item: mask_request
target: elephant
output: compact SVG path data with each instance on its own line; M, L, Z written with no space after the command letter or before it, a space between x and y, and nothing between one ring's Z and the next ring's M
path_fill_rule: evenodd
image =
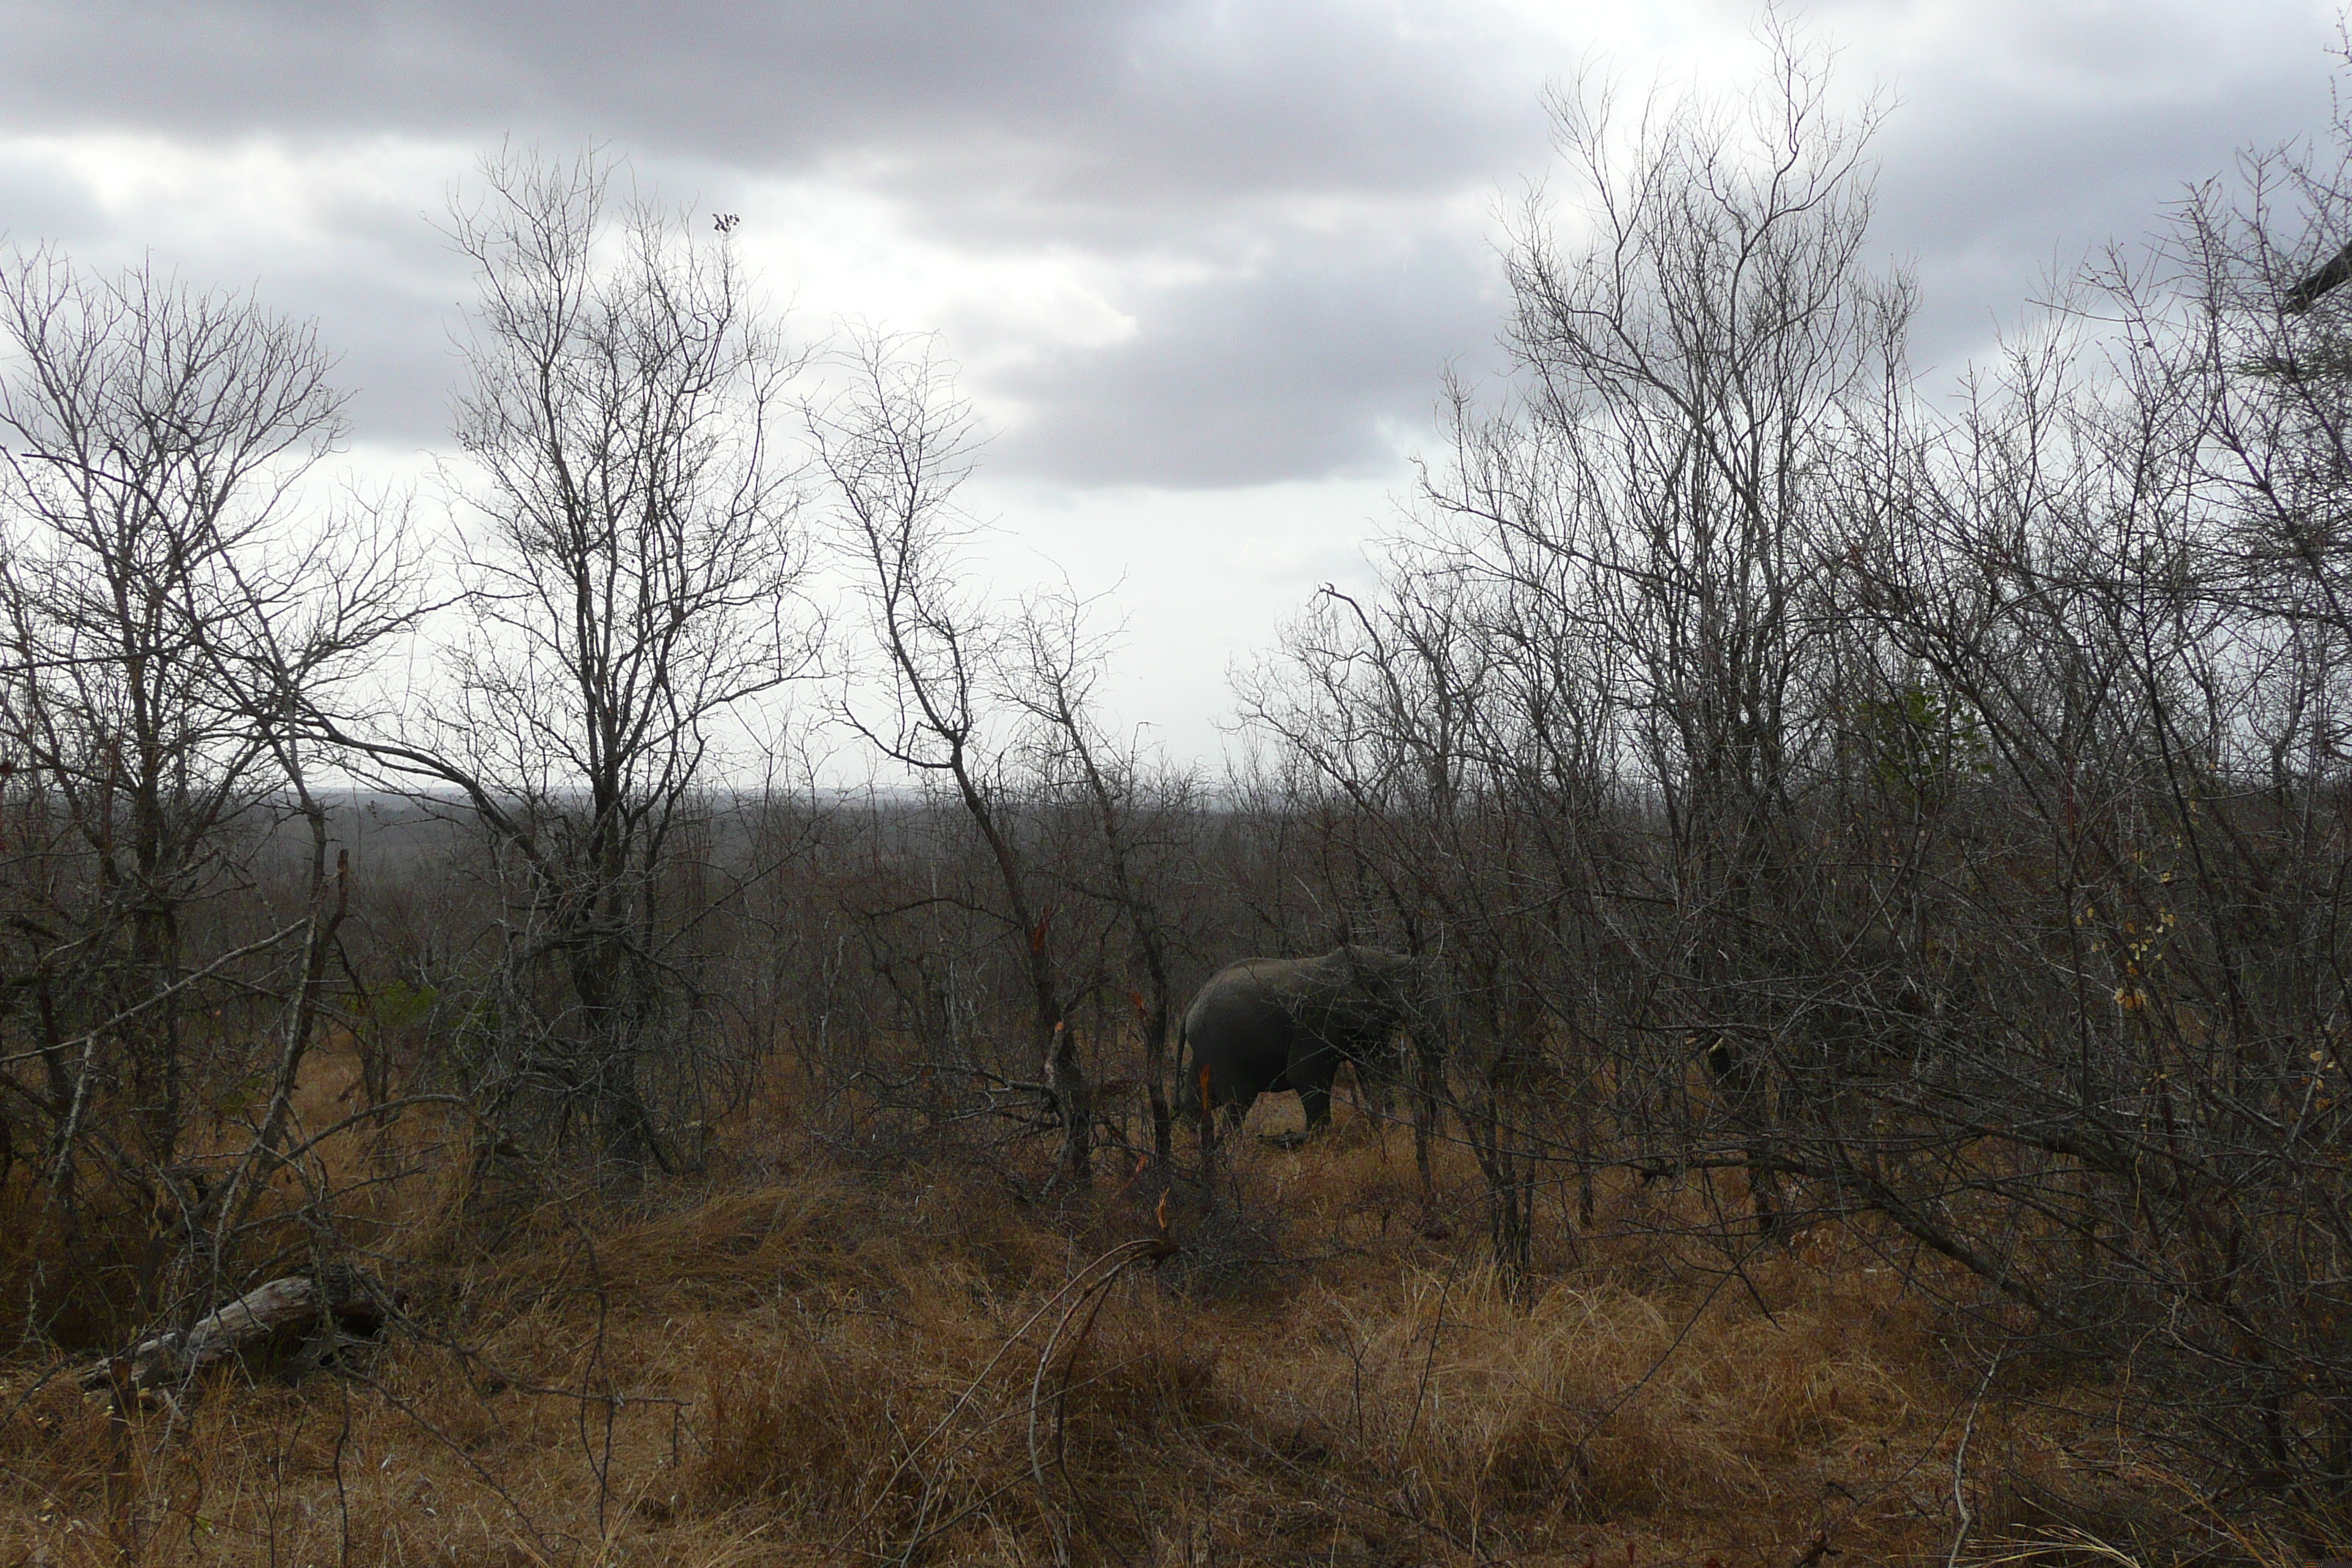
M1180 1047L1185 1065L1185 1092L1196 1114L1221 1110L1236 1124L1261 1093L1296 1090L1310 1131L1329 1124L1331 1084L1342 1061L1357 1063L1360 1072L1390 1076L1399 1060L1389 1041L1395 1029L1412 1021L1418 987L1416 961L1405 955L1367 946L1344 946L1314 958L1247 958L1221 970L1196 993L1181 1023Z

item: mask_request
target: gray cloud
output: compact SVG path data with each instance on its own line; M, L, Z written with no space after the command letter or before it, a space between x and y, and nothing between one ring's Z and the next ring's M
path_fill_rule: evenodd
M989 452L992 467L1079 484L1223 485L1359 471L1389 459L1388 429L1421 426L1448 358L1486 359L1500 316L1491 257L1454 217L1464 193L1509 192L1545 160L1537 89L1579 62L1507 11L1448 0L912 0L548 5L434 0L336 5L262 1L0 0L0 130L47 134L126 130L216 142L267 137L298 147L395 136L484 144L509 132L559 147L603 134L655 176L721 203L740 181L819 174L895 201L929 241L978 255L1064 248L1108 262L1192 260L1206 281L1113 286L1138 331L1110 347L1007 356L1003 342L967 348L1030 416ZM2315 128L2325 112L2324 28L2308 8L1994 3L1971 7L1967 49L1952 48L1934 7L1832 3L1820 20L1854 43L1848 66L1889 75L1906 100L1885 132L1880 242L1916 259L1927 291L1918 356L1948 366L1979 349L2053 263L2065 267L2105 236L2145 233L2182 183L2215 172L2239 145ZM331 215L332 244L295 259L225 238L183 261L236 287L257 278L272 304L323 316L372 437L417 445L436 439L452 373L447 326L465 279L415 213L354 205ZM70 182L16 169L0 186L0 226L122 251L126 238ZM1320 201L1368 216L1311 225L1298 210Z
M1452 331L1484 324L1471 266L1417 261L1370 268L1286 229L1285 199L1378 200L1413 244L1413 197L1444 196L1540 155L1538 87L1547 68L1475 5L1366 6L1341 0L996 0L837 4L533 6L441 0L322 7L230 0L187 6L96 2L0 5L13 46L0 60L0 127L51 132L124 129L218 141L261 134L294 142L397 134L486 142L509 132L556 144L604 134L655 175L688 169L715 203L741 177L835 174L895 199L927 239L951 247L1071 248L1109 258L1196 257L1230 274L1237 257L1272 251L1252 278L1118 301L1144 314L1139 339L1113 353L1056 353L1009 386L1041 419L992 456L1055 477L1206 483L1324 472L1372 452L1372 419L1418 414ZM357 290L429 235L405 213L409 239L354 234L350 278L289 277L276 301L324 314L367 394L358 407L377 438L431 439L445 395L446 328L428 330L409 296L370 310Z
M85 190L56 170L18 166L0 168L0 237L26 244L57 236L91 232L102 226L103 217Z
M1976 22L1985 39L1980 54L1937 70L1933 60L1912 60L1898 79L1901 101L1882 132L1877 240L1916 262L1925 297L1913 338L1915 364L1954 370L2026 314L2030 300L2112 241L2130 248L2163 230L2168 211L2190 184L2230 174L2241 150L2326 132L2329 110L2327 31L2317 13L2292 6L2225 8L2174 4L2124 16L2105 6L2064 7L2021 5L1983 8Z
M12 46L0 64L0 124L48 129L131 128L202 135L408 132L482 137L518 128L609 134L646 153L775 168L860 155L879 160L876 174L940 191L981 184L1044 210L1224 200L1244 189L1422 188L1453 181L1528 126L1528 94L1472 90L1507 79L1530 89L1542 72L1468 8L1429 6L1425 30L1402 26L1412 11L1318 0L1235 5L1203 0L900 0L847 5L819 0L753 7L715 0L664 5L533 5L461 0L402 0L368 5L301 5L232 0L194 5L17 1L0 9Z
M1441 373L1451 356L1492 341L1500 309L1498 268L1484 246L1434 237L1399 254L1392 247L1327 246L1238 278L1170 290L1139 303L1137 336L1110 349L1066 352L997 379L1003 389L1031 402L1033 419L991 448L991 460L1082 485L1127 482L1178 488L1226 486L1362 471L1393 462L1383 426L1425 427Z
M320 319L325 337L341 356L337 382L353 394L352 412L363 437L396 448L424 448L444 444L449 426L450 396L463 370L450 336L450 313L424 300L391 298L358 284L340 285L311 279L276 292L273 302Z

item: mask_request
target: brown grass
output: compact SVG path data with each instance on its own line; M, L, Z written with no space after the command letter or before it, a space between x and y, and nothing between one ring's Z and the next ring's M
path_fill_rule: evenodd
M83 1399L51 1348L29 1338L0 1369L0 1568L20 1563L1794 1563L1823 1531L1846 1563L1944 1557L1956 1524L1953 1452L1969 1434L1968 1498L1979 1542L2068 1526L2021 1500L2063 1491L2064 1458L2048 1426L1997 1404L1969 1414L1976 1381L1941 1345L1936 1315L1853 1237L1819 1231L1727 1275L1697 1243L1661 1240L1648 1222L1700 1214L1700 1190L1603 1189L1600 1224L1578 1237L1560 1223L1533 1304L1516 1305L1486 1267L1467 1167L1447 1159L1434 1205L1423 1208L1407 1138L1359 1121L1295 1152L1237 1141L1238 1217L1174 1206L1173 1257L1152 1257L1153 1208L1108 1172L1094 1200L1024 1208L1045 1168L1001 1173L936 1160L886 1179L856 1176L772 1134L773 1107L730 1130L705 1184L623 1199L488 1177L454 1153L373 1193L358 1227L418 1302L418 1330L301 1386L226 1379L118 1421ZM14 1273L68 1267L10 1218ZM335 1155L347 1178L388 1154L354 1146Z

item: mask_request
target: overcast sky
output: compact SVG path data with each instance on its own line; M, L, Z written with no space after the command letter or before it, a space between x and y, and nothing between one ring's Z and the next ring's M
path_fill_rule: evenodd
M1327 579L1362 581L1362 544L1392 523L1447 363L1476 378L1499 368L1499 220L1549 160L1541 91L1587 68L1736 92L1755 72L1754 6L1725 1L973 0L626 5L296 0L0 0L0 231L108 264L150 250L194 280L256 289L275 309L319 317L353 388L358 461L410 466L441 442L465 274L429 223L481 150L510 136L561 152L600 138L667 196L743 218L739 238L804 341L847 317L940 332L994 434L971 500L998 525L983 564L1006 594L1064 573L1081 592L1110 589L1128 626L1111 692L1123 722L1152 724L1180 756L1213 756L1229 661L1270 644L1276 623ZM1886 89L1898 103L1881 137L1879 250L1916 267L1926 296L1914 361L1948 376L2092 246L2146 236L2186 184L2225 171L2239 148L2327 132L2336 8L2299 0L1859 0L1809 7L1803 24L1838 47L1843 90Z

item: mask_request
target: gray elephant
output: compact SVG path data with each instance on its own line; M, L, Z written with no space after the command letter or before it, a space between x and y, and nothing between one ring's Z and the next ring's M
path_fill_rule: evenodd
M1220 971L1201 988L1184 1016L1179 1042L1185 1064L1183 1091L1192 1111L1221 1109L1236 1123L1261 1093L1296 1090L1310 1130L1328 1125L1331 1084L1342 1062L1354 1062L1361 1072L1391 1078L1400 1059L1390 1037L1412 1019L1417 988L1415 962L1408 956L1371 947L1347 946L1310 959L1244 959Z

